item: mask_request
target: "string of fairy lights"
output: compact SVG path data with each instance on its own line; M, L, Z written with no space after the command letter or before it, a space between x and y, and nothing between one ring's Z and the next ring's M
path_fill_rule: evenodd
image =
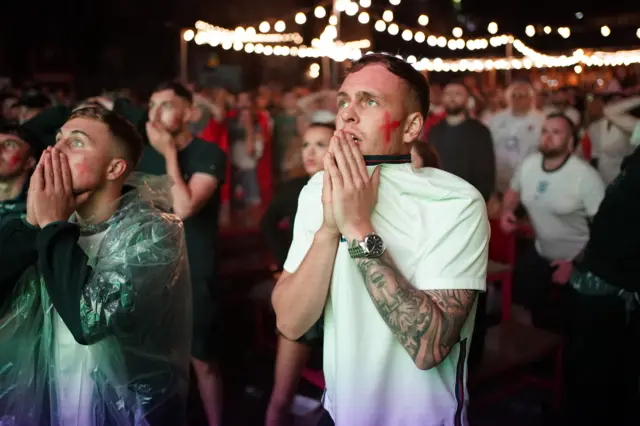
M432 47L454 50L481 50L510 44L523 58L468 58L458 59L424 58L419 60L413 55L402 57L420 70L437 71L476 71L562 67L573 66L575 72L580 73L584 67L626 65L640 62L640 50L608 52L577 50L570 55L547 55L536 51L514 36L507 34L498 35L498 23L490 22L486 29L493 36L474 38L463 38L464 32L459 26L452 29L453 38L431 33L428 28L429 18L425 13L417 17L418 29L397 23L390 7L379 16L366 10L371 6L371 0L361 0L357 3L351 0L338 0L335 4L335 11L357 19L360 24L367 25L374 20L373 28L380 33L384 31L393 36L399 35L406 42L426 43ZM369 40L343 42L337 39L337 16L328 13L323 5L314 7L312 14L317 19L327 19L327 23L320 37L312 39L310 45L303 45L303 37L297 32L285 33L289 19L265 20L256 26L238 27L234 30L214 26L203 21L196 22L195 30L189 29L183 33L184 39L200 45L205 44L250 53L267 55L309 57L313 58L328 57L339 62L359 59L371 45ZM307 22L310 9L294 13L292 21L300 27ZM525 27L526 36L532 37L538 33L551 34L552 28L548 26L540 27L541 32L532 25ZM560 27L556 31L565 39L571 34L569 27ZM611 29L602 27L602 36L611 35ZM391 6L398 6L402 0L388 0ZM637 33L640 38L640 28Z

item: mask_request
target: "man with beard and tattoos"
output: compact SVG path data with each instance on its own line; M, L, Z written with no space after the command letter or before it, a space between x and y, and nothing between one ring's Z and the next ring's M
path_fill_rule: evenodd
M383 425L430 426L467 425L466 368L478 293L485 290L489 229L484 199L474 187L456 176L434 168L413 169L410 150L421 133L429 106L429 87L425 78L405 61L386 54L370 54L353 63L337 95L336 131L324 160L324 172L315 174L301 192L294 224L293 239L283 272L272 294L279 331L289 339L299 339L322 317L324 321L323 367L326 384L322 425L357 426Z
M576 139L572 121L564 115L555 114L547 117L544 123L538 152L527 157L517 169L504 196L501 224L503 231L510 233L515 231L517 226L514 212L521 202L526 208L536 235L535 245L531 252L523 255L523 262L517 266L514 293L514 299L530 309L533 323L536 327L558 330L558 317L554 317L555 312L550 303L550 294L553 284L566 283L571 271L571 261L579 255L589 239L591 219L595 216L604 197L605 186L598 172L590 165L573 154ZM522 280L518 279L519 271L523 272Z
M26 213L26 203L29 178L36 164L36 158L39 158L40 145L35 138L29 137L26 131L16 125L0 126L0 227L5 222L13 218L25 217Z
M216 337L219 331L220 299L218 295L219 287L216 282L216 265L218 229L218 219L220 208L220 186L224 182L226 167L226 156L218 146L195 137L189 130L193 108L193 94L179 83L167 82L158 86L151 95L147 114L122 99L111 103L101 97L100 102L120 113L133 122L148 137L149 145L145 146L143 156L137 168L140 172L156 175L168 175L172 181L173 210L184 222L193 293L193 328L192 361L209 426L219 425L222 408L222 397L221 384L216 362L220 343Z

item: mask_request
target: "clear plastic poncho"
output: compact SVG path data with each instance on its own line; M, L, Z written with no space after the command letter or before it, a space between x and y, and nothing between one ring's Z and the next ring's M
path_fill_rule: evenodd
M77 343L55 310L36 264L25 271L7 305L0 308L0 426L113 426L182 425L188 388L191 327L191 292L183 225L176 215L170 214L171 202L168 178L134 175L128 181L129 189L119 201L119 208L112 218L102 225L82 227L79 243L87 254L92 271L79 300L82 330L87 346Z

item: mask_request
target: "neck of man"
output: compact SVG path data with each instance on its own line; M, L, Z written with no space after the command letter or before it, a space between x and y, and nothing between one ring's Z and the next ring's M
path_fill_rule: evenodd
M106 221L116 212L119 206L118 201L122 195L122 185L109 185L93 193L81 204L77 206L76 211L77 220L79 224L88 224L95 225Z
M186 125L181 131L174 136L174 140L177 150L179 151L187 147L193 139L193 134L187 129Z
M21 193L26 183L28 176L27 172L20 175L6 180L0 180L0 202L14 199L18 197Z
M530 108L522 109L517 109L513 108L511 109L512 115L518 117L522 117L528 115L529 113L532 109L532 107L528 107Z
M446 116L446 120L448 124L453 126L461 124L462 122L466 120L466 113L462 112L461 113L455 114L447 114Z
M548 156L550 157L545 156L543 162L543 166L544 170L549 171L553 171L558 169L567 159L571 153L567 152L560 155L554 156Z

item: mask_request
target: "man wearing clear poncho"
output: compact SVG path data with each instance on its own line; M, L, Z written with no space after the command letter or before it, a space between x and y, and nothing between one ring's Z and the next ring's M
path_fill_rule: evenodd
M0 426L134 426L179 425L184 423L189 367L191 292L182 222L172 214L169 183L162 178L127 176L133 170L142 150L141 138L130 124L112 112L95 107L78 109L57 133L56 146L45 151L34 173L29 191L27 218L13 220L0 228Z

